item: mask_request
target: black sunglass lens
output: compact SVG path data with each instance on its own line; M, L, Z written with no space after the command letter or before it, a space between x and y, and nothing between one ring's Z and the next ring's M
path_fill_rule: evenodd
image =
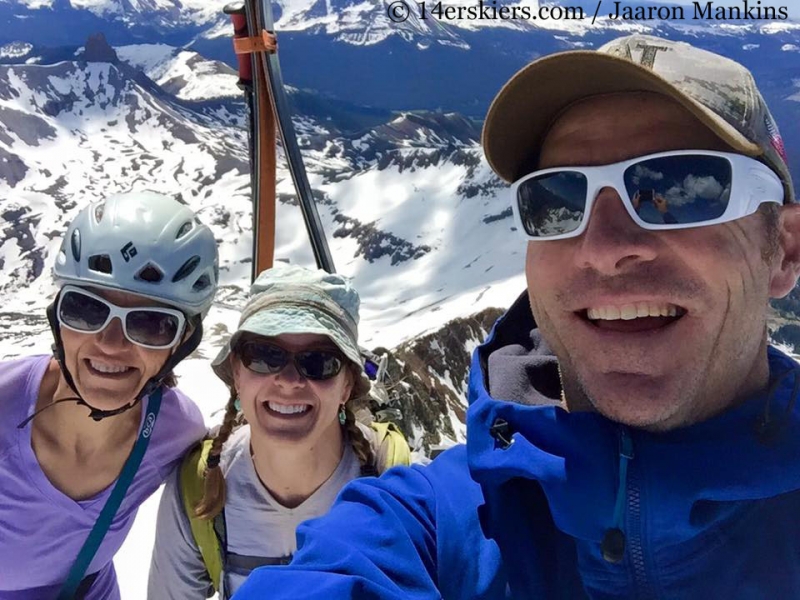
M524 229L528 235L543 238L568 233L577 229L581 224L585 211L588 184L584 175L578 172L560 171L526 180L518 187L516 200Z
M719 218L725 213L729 204L731 190L732 172L730 162L723 157L703 155L676 155L644 160L627 168L624 174L626 190L640 219L651 224L686 224L701 223Z
M167 347L173 343L178 333L180 321L175 315L149 310L136 310L128 313L126 320L127 333L131 340L140 344L159 347Z
M337 375L341 370L343 364L342 360L338 354L332 352L319 350L302 352L296 355L296 365L301 375L309 379L318 380L323 380L331 378Z
M106 322L111 308L104 303L96 299L78 292L68 291L62 296L59 307L59 318L61 322L74 329L86 332L95 332L100 330Z
M268 344L245 343L240 346L236 353L240 358L245 367L256 373L265 374L270 374L277 373L285 367L288 361L288 357L287 352L280 347Z

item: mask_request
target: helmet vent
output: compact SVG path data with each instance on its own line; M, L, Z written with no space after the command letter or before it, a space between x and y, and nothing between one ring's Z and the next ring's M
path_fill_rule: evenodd
M176 236L176 240L180 239L189 233L194 227L194 223L191 221L187 221L180 227L178 231Z
M88 268L93 271L106 274L112 274L113 268L111 260L109 255L105 254L101 255L93 255L88 258Z
M164 277L163 272L157 267L151 263L149 263L137 273L136 278L137 279L151 283L160 283Z
M71 239L71 247L72 253L76 262L80 262L81 250L81 246L80 231L77 229L75 229L72 234Z
M203 274L194 284L192 288L193 291L198 292L202 291L208 288L211 284L210 280L207 274Z
M195 255L186 261L180 268L172 278L172 282L177 282L182 280L189 276L197 267L201 260L199 256Z
M97 223L99 223L102 221L104 214L105 202L101 202L94 207L94 218Z

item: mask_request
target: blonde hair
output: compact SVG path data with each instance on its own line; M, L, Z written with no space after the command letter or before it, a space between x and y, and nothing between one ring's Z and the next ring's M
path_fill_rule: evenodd
M224 508L226 496L226 485L220 462L223 447L236 427L244 423L236 408L237 393L234 387L230 387L230 394L222 424L214 437L208 454L207 463L204 473L204 491L202 499L195 508L195 516L207 520L215 518ZM356 397L353 391L345 404L345 422L343 427L357 457L362 466L371 466L377 468L375 455L369 442L356 422L355 415L352 405L360 402L364 398ZM360 375L359 367L348 362L348 374L355 382ZM354 382L353 390L357 389Z

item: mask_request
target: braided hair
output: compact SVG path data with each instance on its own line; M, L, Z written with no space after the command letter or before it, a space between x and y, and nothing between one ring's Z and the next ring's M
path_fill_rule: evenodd
M237 425L241 424L236 406L237 394L234 388L231 388L231 394L226 409L223 421L213 440L207 459L206 467L204 473L204 491L202 500L195 508L195 515L202 519L214 519L222 510L225 503L226 489L224 476L220 464L221 452L224 445Z
M195 515L202 519L213 519L221 512L224 506L226 497L226 485L220 462L223 447L236 427L243 422L236 408L237 393L234 387L230 387L231 393L222 424L213 439L212 445L209 451L204 472L204 492L202 500L195 508ZM345 403L345 422L343 426L347 437L362 467L377 468L375 455L370 443L356 422L355 414L352 405L361 402L363 398L351 396ZM355 378L360 377L359 367L353 365L350 369L350 375Z
M354 405L362 403L364 398L351 396L344 405L345 417L344 430L362 467L372 467L377 469L376 458L371 445L356 421L354 409ZM350 375L355 380L361 376L360 367L353 365L350 368Z

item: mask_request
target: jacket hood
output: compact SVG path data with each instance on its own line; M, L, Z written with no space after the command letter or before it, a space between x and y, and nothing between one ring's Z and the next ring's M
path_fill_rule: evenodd
M627 428L591 412L568 413L561 405L561 389L557 361L537 330L525 293L495 325L487 341L474 352L468 385L467 446L469 467L473 477L488 495L516 477L539 482L547 498L555 524L561 531L580 539L600 541L605 531L611 527L619 483L621 438L628 435L633 442L635 467L649 498L660 507L652 516L670 542L696 536L702 527L691 511L702 500L722 502L768 498L800 488L800 411L794 401L798 364L770 346L768 358L773 389L704 422L660 434ZM766 439L759 429L767 405L782 433Z

